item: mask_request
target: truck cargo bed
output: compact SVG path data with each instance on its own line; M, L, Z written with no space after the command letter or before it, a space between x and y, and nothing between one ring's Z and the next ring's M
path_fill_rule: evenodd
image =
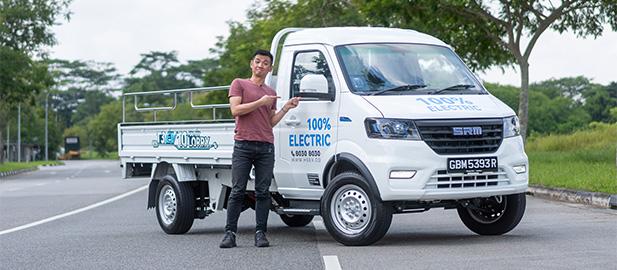
M233 148L233 139L235 124L231 122L194 122L168 123L163 122L149 123L124 123L118 124L118 146L119 150L118 154L123 165L134 163L158 163L162 162L184 164L231 165L231 160Z

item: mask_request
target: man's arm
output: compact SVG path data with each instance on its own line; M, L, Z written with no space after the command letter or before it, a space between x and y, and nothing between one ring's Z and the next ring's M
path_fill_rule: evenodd
M283 108L277 112L274 110L271 111L271 125L272 127L276 126L285 115L288 111L290 109L286 109L284 105Z
M270 96L266 95L255 101L248 103L242 104L242 96L232 96L229 98L230 104L230 108L231 112L234 117L240 116L251 112L264 105L271 104L279 97L275 96Z

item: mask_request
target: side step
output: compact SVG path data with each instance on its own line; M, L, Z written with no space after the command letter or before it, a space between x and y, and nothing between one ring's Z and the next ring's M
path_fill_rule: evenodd
M317 215L321 214L319 209L313 209L293 208L287 208L279 207L276 209L276 213L280 215L284 214L291 215Z

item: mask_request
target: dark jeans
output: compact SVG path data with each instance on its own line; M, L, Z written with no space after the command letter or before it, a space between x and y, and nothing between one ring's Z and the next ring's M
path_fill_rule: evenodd
M237 224L244 202L246 188L252 166L255 166L255 187L256 203L255 207L256 217L256 230L261 230L265 232L267 229L267 222L271 201L269 189L273 177L274 157L274 145L266 142L242 141L235 141L232 159L232 181L233 187L229 199L227 207L227 223L225 229L230 231L237 232Z

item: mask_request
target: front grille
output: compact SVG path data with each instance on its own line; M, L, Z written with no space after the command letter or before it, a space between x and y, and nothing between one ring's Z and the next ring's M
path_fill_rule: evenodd
M496 119L450 120L419 120L415 122L423 141L427 143L437 154L467 154L490 153L496 152L502 142L503 134L503 121L500 117ZM452 129L461 127L482 127L482 135L469 135L455 136Z
M501 184L507 184L511 181L507 178L507 174L500 168L499 171L495 172L469 173L456 173L448 174L446 170L440 170L435 174L431 176L430 180L426 183L425 189L447 189L470 188L486 187L497 186Z

